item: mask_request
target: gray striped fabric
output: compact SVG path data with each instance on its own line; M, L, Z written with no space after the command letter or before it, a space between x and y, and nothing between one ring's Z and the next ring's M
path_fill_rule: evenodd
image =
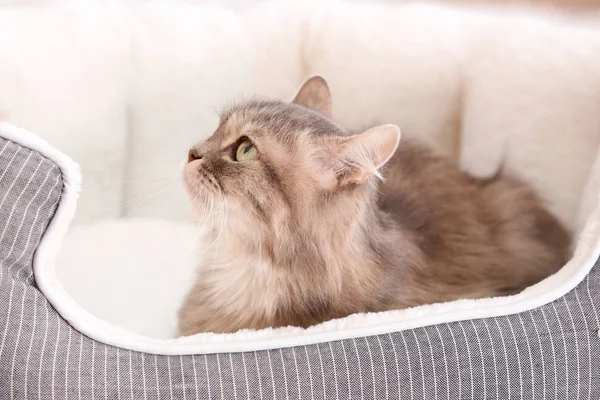
M36 287L32 275L32 256L59 200L62 188L61 174L54 164L36 153L0 138L0 399L195 399L199 398L242 399L349 399L600 399L600 343L599 330L600 292L600 268L597 264L587 278L565 297L532 311L505 317L471 320L376 336L284 349L233 354L182 356L157 356L115 348L92 340L75 331L56 313Z

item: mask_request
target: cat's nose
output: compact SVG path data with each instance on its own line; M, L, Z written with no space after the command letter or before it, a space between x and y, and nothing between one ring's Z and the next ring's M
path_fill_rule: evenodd
M189 150L188 155L188 163L193 161L201 159L203 156L200 151L196 148L193 148Z

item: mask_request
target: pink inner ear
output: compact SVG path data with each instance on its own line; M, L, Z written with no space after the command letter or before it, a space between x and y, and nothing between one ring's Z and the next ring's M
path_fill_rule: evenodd
M314 111L328 118L331 118L332 112L332 107L331 94L328 85L323 77L316 75L306 80L298 91L292 102L301 105Z
M400 131L398 127L391 124L387 124L372 128L361 134L356 136L353 141L357 141L354 145L360 148L355 150L357 155L363 160L356 160L365 164L364 167L368 171L374 174L378 174L371 169L377 169L384 165L394 154L399 144L400 138Z
M369 178L369 174L364 170L360 168L354 168L353 170L346 174L340 177L338 177L338 181L340 186L346 185L351 183L360 184L364 182Z
M396 150L399 144L399 136L389 136L385 141L379 154L381 158L378 160L379 166L384 164L392 157Z
M394 125L383 125L371 129L361 134L344 138L338 137L325 139L321 142L316 144L319 148L311 157L313 176L320 186L327 189L331 189L351 183L362 183L367 180L369 176L376 176L382 179L378 169L388 161L396 151L400 138L400 132L398 127Z

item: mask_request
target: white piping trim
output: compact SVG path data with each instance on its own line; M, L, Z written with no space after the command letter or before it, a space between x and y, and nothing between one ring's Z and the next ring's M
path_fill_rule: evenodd
M587 275L600 255L600 207L596 208L585 227L571 261L556 274L514 296L471 300L460 300L452 302L422 306L409 309L365 314L356 314L345 318L329 321L306 329L296 328L281 328L256 331L242 331L231 334L219 334L205 333L177 339L159 339L142 336L113 325L94 316L79 306L66 291L57 278L56 263L58 252L75 212L81 179L80 167L67 156L33 134L0 121L0 136L36 151L56 163L63 175L64 189L55 215L41 240L34 258L34 273L38 287L61 316L77 330L93 339L110 345L153 354L176 355L251 351L305 345L344 339L383 334L431 325L471 319L502 316L526 311L542 306L563 296L577 286Z

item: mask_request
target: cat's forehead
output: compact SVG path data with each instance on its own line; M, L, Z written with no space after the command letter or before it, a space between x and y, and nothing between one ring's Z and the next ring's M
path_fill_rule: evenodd
M312 111L296 104L277 101L264 101L254 100L237 104L223 112L221 116L220 134L223 141L234 141L243 136L259 138L265 136L277 139L286 143L294 143L300 133L316 137L334 135L339 134L339 128L327 119Z

